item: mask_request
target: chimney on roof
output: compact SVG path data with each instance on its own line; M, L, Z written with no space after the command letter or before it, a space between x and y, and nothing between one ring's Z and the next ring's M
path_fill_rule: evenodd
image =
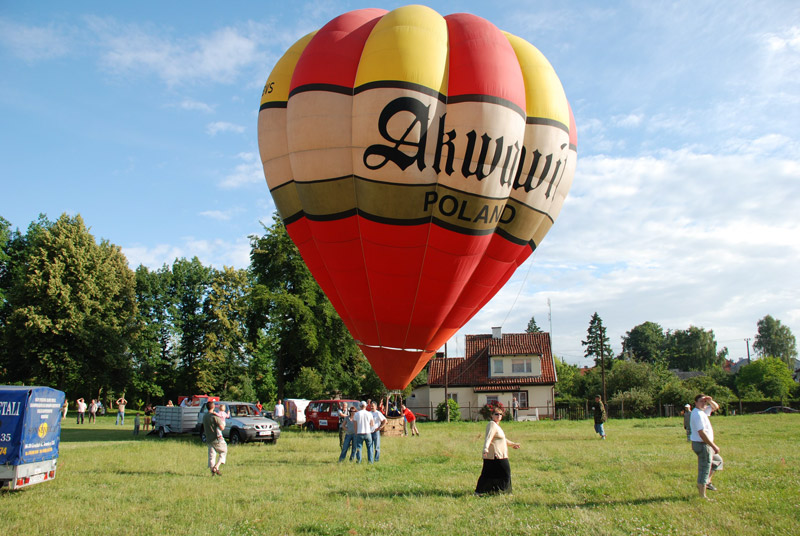
M501 339L502 337L502 328L500 327L493 327L492 330L492 338L495 339Z

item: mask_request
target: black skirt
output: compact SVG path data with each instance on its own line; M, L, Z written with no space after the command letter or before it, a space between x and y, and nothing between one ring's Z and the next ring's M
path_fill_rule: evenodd
M509 460L507 459L484 459L482 471L477 484L475 492L479 494L488 493L512 493L511 474Z

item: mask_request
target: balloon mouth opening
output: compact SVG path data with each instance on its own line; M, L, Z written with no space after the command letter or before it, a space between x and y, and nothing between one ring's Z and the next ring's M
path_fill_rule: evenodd
M423 349L405 348L401 348L367 344L357 341L357 344L365 348L381 350L402 351L412 353L423 353L428 351Z

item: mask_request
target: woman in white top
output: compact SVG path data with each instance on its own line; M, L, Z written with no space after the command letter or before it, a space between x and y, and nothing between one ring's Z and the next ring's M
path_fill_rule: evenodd
M487 493L512 493L510 465L508 459L508 445L515 449L521 448L519 444L507 439L499 423L503 416L502 409L496 407L492 413L491 419L486 428L486 433L483 450L483 468L476 487L475 494L480 495Z

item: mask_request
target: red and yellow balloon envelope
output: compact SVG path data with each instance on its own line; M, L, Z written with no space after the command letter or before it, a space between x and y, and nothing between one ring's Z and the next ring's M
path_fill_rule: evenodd
M367 9L347 12L295 43L277 63L264 88L258 122L259 147L267 182L282 220L309 268L387 388L402 389L417 375L434 353L489 301L538 245L556 219L572 181L576 164L576 126L563 89L551 65L534 46L471 14L443 16L424 6L407 6L393 10Z

